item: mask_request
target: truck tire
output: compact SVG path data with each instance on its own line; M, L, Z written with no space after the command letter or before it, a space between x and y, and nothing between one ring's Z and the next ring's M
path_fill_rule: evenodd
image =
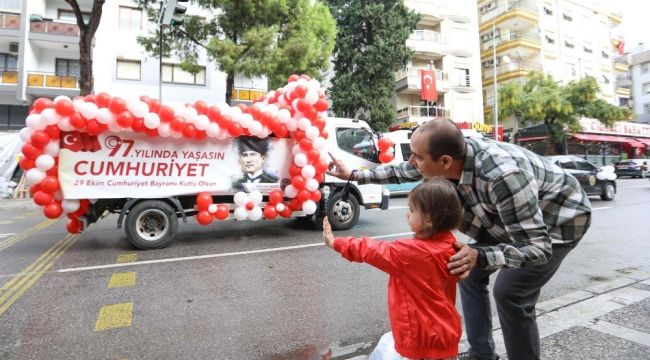
M604 185L601 197L602 200L609 201L613 200L616 193L616 189L614 185L610 182L608 182Z
M332 196L329 200L327 212L328 219L331 225L333 230L346 230L352 228L357 223L360 213L360 208L358 199L351 193L346 201L343 200L343 192L339 191Z
M134 246L140 249L158 249L163 248L173 241L178 229L178 218L175 210L166 202L159 200L147 200L139 203L129 210L126 220L125 231L128 239Z

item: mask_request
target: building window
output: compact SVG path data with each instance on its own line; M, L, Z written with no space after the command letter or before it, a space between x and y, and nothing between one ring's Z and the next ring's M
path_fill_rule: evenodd
M610 81L608 77L604 75L602 75L604 85L605 84L610 84Z
M179 64L172 64L168 63L163 65L162 81L169 83L185 84L202 85L206 85L206 74L205 67L195 74L190 73L182 69Z
M71 22L76 24L77 21L74 13L72 10L64 9L58 9L58 20L62 20L67 22ZM87 12L82 12L82 17L85 24L88 24L90 17L91 14Z
M643 86L643 94L645 95L650 94L650 83L644 83Z
M603 59L609 59L609 55L605 50L601 50L601 55Z
M123 29L141 29L142 25L142 9L120 6L119 9L119 27Z
M0 8L2 9L9 10L13 10L20 11L21 9L21 0L0 0Z
M553 44L555 43L555 39L548 35L545 35L545 39L548 44Z
M118 59L116 69L116 78L126 80L141 80L141 61L137 60L126 60Z
M57 76L67 76L72 77L79 78L80 74L80 64L79 60L67 59L61 59L57 58L55 65L55 71Z
M583 49L584 52L590 54L594 53L593 52L593 50L591 48L584 46Z
M573 17L565 13L563 13L563 19L569 22L572 22L573 21Z
M0 71L17 71L17 56L15 55L10 54L0 53Z
M542 8L544 9L544 13L547 15L548 15L552 16L553 15L553 11L547 7L545 6Z
M650 62L645 62L641 64L641 72L644 73L648 73L646 72L650 71Z
M644 114L650 114L650 103L646 103L645 105L644 103Z
M564 43L564 45L566 48L573 49L575 48L575 45L572 43L565 40Z

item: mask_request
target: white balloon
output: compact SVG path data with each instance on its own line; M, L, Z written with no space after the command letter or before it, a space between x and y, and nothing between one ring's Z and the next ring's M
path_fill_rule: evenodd
M245 207L237 207L234 211L234 215L235 219L240 221L245 220L247 219L249 214Z
M73 101L72 100L73 108L75 111L76 112L81 113L85 105L85 101L81 99L77 99Z
M83 117L84 117L89 120L96 118L98 110L98 109L97 105L91 102L86 102L88 103L85 103L81 111Z
M221 130L218 124L216 123L210 123L207 128L206 131L206 133L208 136L216 138L217 137L220 135Z
M271 104L267 106L266 105L265 112L272 116L276 116L281 110L275 104ZM288 112L288 110L284 109L284 110Z
M307 94L305 96L305 100L311 105L313 105L318 101L319 97L317 92L312 90L308 90Z
M75 199L64 199L61 201L61 205L62 209L68 213L70 213L74 212L78 210L80 206L80 201Z
M315 202L311 200L306 200L302 205L302 209L306 214L310 215L316 212L317 206Z
M114 120L115 115L107 108L100 108L96 113L96 117L97 121L103 124L108 124L115 121Z
M243 127L248 128L250 128L253 122L255 122L254 118L249 114L243 114L239 116L239 121Z
M234 196L234 200L235 204L239 207L241 207L245 206L249 199L249 197L247 193L240 191L241 192L237 192Z
M307 138L312 140L319 136L320 132L318 128L316 126L310 125L309 125L305 131L306 136Z
M319 185L318 181L312 178L308 179L305 185L305 188L310 191L314 191L318 189Z
M297 195L298 192L296 188L292 185L287 185L289 186L286 186L284 192L286 197L293 198Z
M57 104L60 101L71 101L71 100L68 96L62 95L60 95L54 98L56 99L53 100L53 104Z
M285 207L284 203L280 203L276 204L275 208L277 212L281 212L284 211Z
M131 111L135 117L139 118L143 118L148 112L149 114L149 107L145 102L141 101L137 101L133 102Z
M300 129L304 131L309 128L310 125L311 127L311 123L309 119L302 117L304 118L299 119L297 124L299 129Z
M70 122L69 117L64 117L59 120L57 125L60 130L65 131L71 131L75 130L75 129Z
M320 88L320 84L318 80L314 79L310 79L308 82L308 89L317 92Z
M295 144L292 148L292 153L294 156L298 154L303 153L303 152L299 145L297 144Z
M23 127L19 132L19 136L22 142L29 142L31 138L32 133L32 129L31 129L28 127Z
M55 161L53 157L49 155L45 154L43 154L38 156L35 163L37 168L42 171L47 171L54 167L55 163Z
M187 122L194 124L196 121L198 117L198 113L196 109L192 107L186 107L183 112L183 116Z
M212 214L216 212L218 208L218 205L216 204L210 204L208 208L208 212Z
M222 115L223 116L230 115L232 114L231 109L231 107L225 103L220 103L216 105Z
M301 85L307 87L308 85L308 80L304 78L299 78L296 82L296 86Z
M253 221L256 221L262 218L263 213L262 209L258 206L255 206L252 210L248 212L248 218Z
M326 149L327 145L327 140L319 136L319 137L314 138L312 144L313 148L314 148L320 151Z
M253 203L257 205L258 204L262 202L263 197L261 192L259 191L252 191L249 195L250 200L254 202Z
M150 129L156 129L160 124L160 119L157 113L148 113L144 118L144 126Z
M183 137L183 134L180 132L176 132L178 131L171 130L171 137L175 139L178 139Z
M289 110L285 109L282 109L277 112L276 117L278 120L279 121L284 124L291 119L291 114Z
M305 166L308 162L307 156L303 153L301 153L294 156L294 164L299 167L301 167Z
M261 135L261 134L263 130L263 126L260 122L254 121L248 127L250 132L255 135Z
M242 115L242 110L238 107L234 106L236 107L230 107L230 111L229 112L232 117L235 118L240 117L238 116Z
M169 123L161 123L159 127L158 126L158 131L159 135L163 137L167 137L171 136L171 128Z
M224 140L229 137L229 135L227 131L220 131L218 135L217 134L217 139L220 140Z
M303 167L301 171L302 176L306 178L306 179L310 179L314 177L316 172L315 168L311 165L308 164Z
M44 110L43 110L40 115L41 115L41 122L44 122L46 126L47 125L51 125L55 124L59 121L60 117L60 115L56 112L54 108L49 108Z
M205 115L198 115L194 124L197 130L206 130L210 124L210 119Z
M116 121L112 121L107 124L107 127L110 132L119 132L123 130L124 128L121 127Z
M33 168L29 170L28 170L25 176L26 176L27 183L31 185L39 183L46 177L46 173L43 171L37 168Z
M27 127L34 131L38 130L42 130L46 128L47 124L45 120L44 119L43 120L41 115L37 114L31 114L33 115L29 115L26 119L26 123Z
M289 131L294 131L298 128L298 124L296 119L290 118L285 125Z
M48 143L43 149L43 153L49 155L53 157L58 156L59 148L59 142L56 140L55 140L48 142Z

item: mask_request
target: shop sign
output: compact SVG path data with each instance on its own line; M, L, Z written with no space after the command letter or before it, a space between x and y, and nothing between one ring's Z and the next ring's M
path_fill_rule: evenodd
M596 119L583 118L579 121L584 133L593 133L606 134L630 136L650 138L650 125L620 121L615 123L609 128Z

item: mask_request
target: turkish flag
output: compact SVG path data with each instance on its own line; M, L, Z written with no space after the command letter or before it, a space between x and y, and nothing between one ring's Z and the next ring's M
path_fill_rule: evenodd
M421 85L421 99L428 101L437 101L437 95L436 80L434 70L426 70L420 69Z
M625 52L624 51L625 42L624 41L622 38L619 38L619 40L617 46L618 53L621 55L624 55Z
M86 151L95 152L101 149L101 147L97 136L92 136L88 134L77 131L72 131L68 132L61 133L61 148L68 149L73 152Z

